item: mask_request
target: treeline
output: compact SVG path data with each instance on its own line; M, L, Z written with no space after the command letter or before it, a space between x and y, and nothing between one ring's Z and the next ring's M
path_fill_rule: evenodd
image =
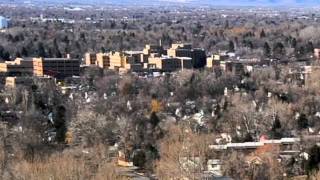
M65 12L62 10L48 10L44 12L44 18L57 18L74 19L77 21L73 24L60 22L51 22L31 21L26 13L25 19L20 19L18 14L12 15L11 26L10 30L0 34L1 43L0 54L2 59L8 59L21 56L33 56L60 57L70 53L77 57L82 57L85 52L90 51L105 51L125 49L126 50L141 50L146 43L159 43L160 39L165 47L169 47L174 42L190 42L196 47L205 48L209 54L218 52L219 50L234 51L241 56L254 57L270 57L284 59L288 59L288 57L305 58L310 58L314 48L319 46L319 41L318 34L320 28L317 24L317 20L298 20L292 23L290 18L285 17L275 18L271 17L267 19L262 16L256 16L252 19L250 14L244 14L241 16L231 16L227 18L222 18L220 14L213 12L209 12L204 16L196 11L191 10L182 15L174 12L168 11L151 12L152 10L144 9L139 13L132 9L128 9L128 11L121 16L118 11L109 10L107 14L103 11L96 11L90 10L87 12ZM36 17L41 15L36 13L36 10L30 9L30 15L32 14ZM90 20L85 20L86 17L90 17Z

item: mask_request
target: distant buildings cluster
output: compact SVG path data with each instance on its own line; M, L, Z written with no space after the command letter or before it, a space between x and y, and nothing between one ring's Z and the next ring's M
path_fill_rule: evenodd
M157 73L170 73L176 71L181 71L187 69L193 69L204 68L213 69L218 68L223 71L230 72L236 75L240 75L247 72L251 72L254 67L266 65L273 62L271 59L267 61L255 58L245 59L236 57L235 53L225 52L221 52L207 57L204 49L197 48L193 48L191 44L175 43L177 44L172 44L170 48L165 50L161 45L146 45L142 51L128 51L116 52L112 51L107 53L86 53L84 57L84 63L79 59L71 58L69 54L64 58L45 58L41 57L37 58L17 58L13 61L5 61L0 64L0 72L7 78L9 86L14 86L19 82L23 83L29 80L25 80L26 76L51 77L58 79L63 79L67 77L78 76L80 75L80 65L85 63L85 67L92 66L96 66L104 69L108 69L117 71L120 73L135 72L143 75ZM319 59L320 55L320 50L316 48L314 56Z
M161 45L146 45L142 51L130 51L101 53L85 53L85 66L97 66L101 68L115 70L121 73L131 72L140 73L145 73L149 74L154 72L158 72L162 73L178 71L189 69L207 68L212 69L217 67L224 71L232 72L234 74L241 74L248 71L251 71L254 65L260 65L264 62L257 58L245 59L237 58L234 52L220 52L211 56L207 57L205 50L200 48L193 48L191 44L177 43L176 44L172 44L170 48L165 50Z
M81 63L80 59L74 59L69 56L65 58L41 58L43 57L35 58L18 58L13 61L7 61L0 63L0 72L6 76L6 86L14 87L19 84L27 84L32 80L30 80L32 76L42 77L46 78L47 77L53 77L58 79L62 79L68 77L75 76L79 76L80 70L80 63Z
M164 50L161 45L146 45L142 51L125 51L121 52L99 53L86 53L85 58L85 64L88 66L98 66L102 68L112 69L121 72L136 72L140 73L145 72L171 72L185 69L200 68L205 67L206 63L206 54L205 50L191 47L191 44L172 44L171 48Z

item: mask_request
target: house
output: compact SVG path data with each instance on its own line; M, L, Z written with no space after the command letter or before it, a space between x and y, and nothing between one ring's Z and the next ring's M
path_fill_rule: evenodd
M207 172L209 172L217 176L222 176L222 164L221 160L217 159L209 159L207 162Z

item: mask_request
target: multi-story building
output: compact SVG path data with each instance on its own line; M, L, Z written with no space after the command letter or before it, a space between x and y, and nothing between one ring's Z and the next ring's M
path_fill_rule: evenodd
M86 65L96 65L102 68L106 68L116 70L120 72L151 72L148 70L159 70L165 72L170 72L176 70L180 70L192 68L203 68L206 64L206 55L204 49L198 49L192 48L192 44L172 44L172 47L165 52L161 45L149 45L148 43L142 51L129 51L104 53L92 54L88 53L85 55L85 59ZM165 54L169 54L166 57Z
M201 68L205 67L206 63L206 53L204 49L196 48L194 49L192 49L191 53L192 63L194 68Z
M191 69L192 69L192 59L188 57L172 57L166 56L158 57L154 56L149 58L148 69L156 69L160 70L164 72L170 72L178 70Z
M167 50L167 55L171 57L191 57L192 55L191 56L192 45L190 44L173 44L170 46L172 47Z
M32 75L33 73L33 62L31 58L27 58L23 59L22 58L18 58L13 61L6 61L2 63L0 63L0 71L8 76L15 76L28 75Z
M152 54L156 54L160 55L164 54L164 50L162 46L158 45L155 45L147 44L143 50L143 54L148 55Z
M66 77L77 76L79 76L80 68L80 60L78 59L73 59L69 57L67 58L33 58L33 61L34 75L39 76L46 76L44 75L52 76L59 79L62 79Z
M111 52L110 57L110 69L117 69L117 70L121 69L122 71L126 70L127 71L134 70L132 71L137 71L142 70L143 64L142 56L140 56L144 53L141 51L127 51L122 53L118 52Z
M194 68L201 68L205 66L206 64L206 54L204 50L198 48L194 49L191 44L172 44L171 48L167 50L167 55L171 57L188 57L192 58L192 63Z
M126 57L119 52L111 52L110 55L110 69L118 69L122 67L124 67L125 61L126 61Z
M141 61L142 59L143 63L147 63L148 61L149 56L152 54L156 54L156 55L160 56L165 54L165 52L162 46L160 45L153 45L147 44L143 50L143 54L141 56Z
M19 76L15 77L6 77L5 82L5 86L8 88L15 88L19 86L29 86L29 87L35 83L40 82L46 82L55 83L55 79L54 79L50 77L39 77L25 76Z
M98 56L94 53L86 53L85 56L85 63L87 66L96 65L97 57Z
M101 68L109 68L110 66L110 59L109 54L105 53L99 53L97 54L96 55L96 65Z
M24 85L23 86L32 84L33 82L33 80L31 76L27 77L6 77L5 82L5 86L8 88L14 88L20 85Z

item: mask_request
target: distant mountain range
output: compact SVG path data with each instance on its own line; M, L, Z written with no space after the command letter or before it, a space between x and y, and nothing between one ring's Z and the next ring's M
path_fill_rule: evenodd
M214 5L229 6L286 6L320 6L320 0L0 0L0 4L4 4L8 3L13 4L23 4L27 3L38 4L92 4L96 5L99 4L104 5L108 4L123 5L162 5L160 4L167 5L172 5L170 4L179 5L179 4L186 5L209 5L216 6Z

